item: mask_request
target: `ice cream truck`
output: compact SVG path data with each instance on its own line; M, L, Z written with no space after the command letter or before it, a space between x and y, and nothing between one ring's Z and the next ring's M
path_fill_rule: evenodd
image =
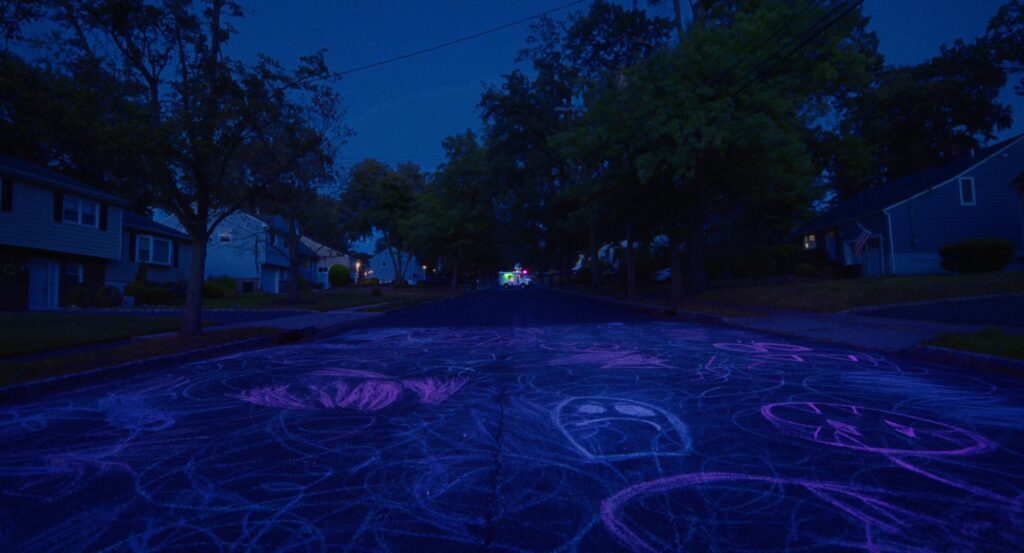
M504 288L510 289L515 287L526 288L532 286L532 280L527 269L522 268L520 264L516 263L512 271L502 271L498 272L498 284Z

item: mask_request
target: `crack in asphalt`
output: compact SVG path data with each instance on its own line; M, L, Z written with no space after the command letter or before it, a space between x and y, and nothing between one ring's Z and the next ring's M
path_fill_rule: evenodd
M491 472L489 485L490 491L485 507L484 520L484 540L479 551L489 551L494 541L496 529L495 524L499 507L499 479L501 471L505 428L505 411L507 400L506 385L504 381L504 370L499 374L498 389L495 399L498 406L498 418L494 436L495 446L492 457L493 468ZM503 368L510 355L504 355L496 364L496 368Z

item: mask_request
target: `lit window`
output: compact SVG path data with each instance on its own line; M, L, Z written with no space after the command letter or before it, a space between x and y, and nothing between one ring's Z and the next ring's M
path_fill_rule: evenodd
M221 232L219 235L219 242L222 243L230 243L232 239L232 237L230 231L224 231L226 232Z
M804 250L813 250L817 248L816 239L816 235L806 235L804 238Z
M969 177L965 177L960 179L959 183L960 187L960 203L964 206L971 206L976 205L976 201L974 179Z
M99 219L99 204L93 201L71 196L66 196L63 201L63 222L68 223L86 226L98 227Z
M146 263L162 265L171 265L171 241L146 235L138 236L136 240L136 261L140 263Z

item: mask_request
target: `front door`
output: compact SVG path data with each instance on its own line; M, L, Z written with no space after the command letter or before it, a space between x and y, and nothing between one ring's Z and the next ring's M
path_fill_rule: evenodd
M29 294L28 309L33 310L57 309L57 304L59 284L59 264L53 261L35 259L30 262L29 281Z

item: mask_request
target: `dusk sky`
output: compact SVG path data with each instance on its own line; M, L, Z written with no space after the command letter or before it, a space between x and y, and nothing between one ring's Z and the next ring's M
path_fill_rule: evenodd
M344 168L369 156L388 163L412 161L431 171L442 159L441 139L452 134L481 126L476 108L484 83L498 83L501 76L515 68L515 54L524 47L530 24L524 24L431 53L348 75L338 84L348 112L346 122L355 133L339 154ZM312 0L244 0L249 15L237 24L239 31L232 44L231 53L248 61L262 51L290 66L301 55L326 48L328 62L333 71L346 70L469 35L568 4L571 0L456 0L434 1L382 0L371 2ZM863 10L872 18L871 27L879 34L882 52L890 63L916 63L938 53L940 45L961 38L969 39L980 35L1003 0L866 0ZM1017 121L1002 136L1024 132L1024 100L1007 87L1001 99L1013 106ZM551 15L559 19L590 4L586 2ZM669 15L669 6L659 8Z

